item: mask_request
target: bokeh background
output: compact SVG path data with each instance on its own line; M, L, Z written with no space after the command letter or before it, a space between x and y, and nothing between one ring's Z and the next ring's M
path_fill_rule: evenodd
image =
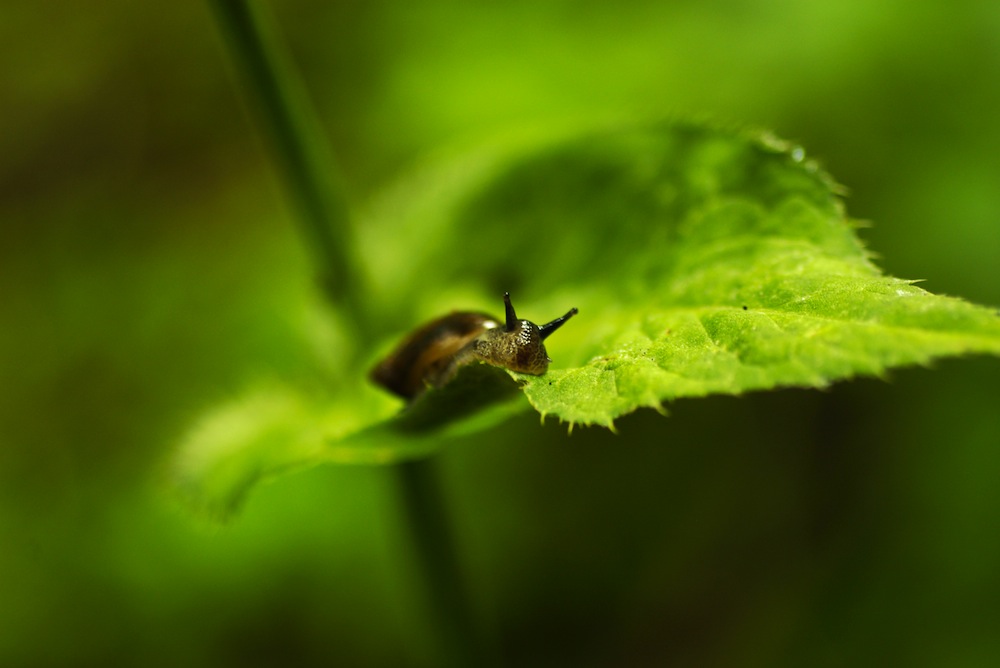
M0 665L420 665L430 660L389 471L372 468L319 468L262 485L235 522L215 527L188 512L166 485L171 450L200 412L259 378L308 375L300 333L317 289L278 177L240 96L210 11L203 3L13 2L0 5L0 533ZM667 419L648 411L621 420L618 433L564 427L529 416L446 450L439 460L474 598L499 654L512 665L861 665L992 666L1000 659L1000 360L969 358L838 385L826 392L792 391L674 403ZM361 205L431 153L496 137L514 128L569 120L670 114L764 127L801 143L850 189L848 212L874 223L861 233L893 276L926 279L926 289L1000 306L1000 5L990 0L916 3L893 0L464 3L288 0L272 9L324 121L351 201Z

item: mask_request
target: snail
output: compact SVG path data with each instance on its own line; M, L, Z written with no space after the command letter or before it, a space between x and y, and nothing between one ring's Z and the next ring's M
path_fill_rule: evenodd
M508 293L504 293L505 323L486 314L473 312L455 312L432 321L416 330L400 343L394 351L371 370L370 377L374 382L401 397L412 400L428 387L441 387L451 380L460 367L477 361L531 375L543 375L551 362L542 341L578 312L574 307L564 315L541 326L530 321L517 318Z

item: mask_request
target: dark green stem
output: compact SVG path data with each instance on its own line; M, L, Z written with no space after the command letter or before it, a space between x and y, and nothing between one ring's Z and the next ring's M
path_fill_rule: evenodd
M419 459L401 463L395 467L404 509L403 519L412 537L413 559L422 574L423 589L422 594L433 617L431 621L441 665L456 666L488 666L493 664L482 652L482 646L468 598L453 536L441 492L434 459Z
M345 201L334 186L336 170L318 121L281 45L271 30L273 24L253 0L210 0L236 64L257 103L255 107L272 140L273 148L300 213L298 218L304 239L313 254L324 284L335 303L345 309L359 339L367 333L368 317L361 298L364 292L354 233ZM419 570L443 665L463 666L484 665L479 647L448 520L432 461L422 460L400 464L396 469L406 522L412 537L415 564Z
M346 203L337 184L338 171L323 132L302 85L296 76L288 55L274 31L274 24L259 3L248 0L210 0L220 27L232 52L234 64L256 104L251 105L259 115L299 213L297 217L303 237L314 258L324 288L335 304L344 308L349 319L364 332L365 312L361 304L364 288L355 235Z

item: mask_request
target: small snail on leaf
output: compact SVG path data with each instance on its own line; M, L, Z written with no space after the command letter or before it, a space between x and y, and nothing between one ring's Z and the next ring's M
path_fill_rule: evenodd
M441 387L450 381L460 367L477 361L531 375L543 375L551 362L542 341L579 311L573 307L565 315L539 327L533 322L517 318L509 294L505 293L505 324L484 313L456 312L427 323L403 340L393 352L373 368L370 375L372 380L400 397L412 400L428 387Z

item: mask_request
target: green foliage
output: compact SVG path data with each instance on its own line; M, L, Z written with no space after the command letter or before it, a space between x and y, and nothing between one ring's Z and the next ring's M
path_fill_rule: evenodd
M615 419L642 407L658 408L669 399L791 386L818 387L857 375L878 375L895 366L924 363L938 356L980 352L1000 354L1000 319L993 310L925 292L908 281L884 276L873 264L843 212L835 184L796 148L763 136L675 123L582 135L557 142L521 142L423 173L374 206L363 227L380 311L375 319L399 330L463 304L471 289L478 296L470 308L496 310L502 290L510 289L523 316L541 322L577 305L581 313L547 342L554 366L541 378L510 373L525 389L518 394L502 372L482 367L465 368L453 385L429 392L404 410L359 383L364 371L344 360L345 383L320 400L294 389L269 392L211 413L183 446L178 466L184 486L196 502L224 515L233 509L254 480L289 468L320 463L386 463L426 455L455 436L486 428L529 406L565 422L612 427Z
M553 374L579 365L574 350L618 305L561 282L535 285L525 267L439 278L450 266L413 265L446 239L455 214L517 156L537 155L539 144L469 153L379 199L382 240L367 230L363 257L377 273L376 291L359 293L378 326L355 338L339 312L316 307L318 275L274 156L265 151L256 103L236 86L231 60L205 3L109 4L10 2L0 4L3 85L0 375L7 381L0 411L1 666L172 665L196 668L282 663L347 666L425 666L428 625L395 466L317 466L256 485L238 520L223 528L194 524L161 483L179 440L212 405L228 403L252 440L254 419L276 421L261 465L308 465L277 434L301 434L308 453L311 426L322 425L324 454L367 431L372 446L423 440L433 449L435 430L375 440L402 404L365 386L365 367L410 329L453 308L501 311L500 292L511 289L522 315L541 321L576 305L586 310L550 340ZM892 371L889 384L868 377L819 391L770 391L669 402L670 419L646 409L615 420L616 433L540 420L517 388L509 400L480 413L504 424L455 439L432 458L477 618L492 630L507 665L829 665L1000 666L1000 541L993 528L1000 513L1000 358L976 357ZM549 123L671 111L765 126L800 141L850 189L849 212L876 224L860 233L887 275L928 279L923 289L999 306L1000 208L1000 3L824 2L428 3L249 2L270 7L327 135L313 147L334 147L349 203L366 203L419 156ZM185 480L193 499L219 447L245 448L228 428L192 451ZM419 236L419 202L445 213Z

